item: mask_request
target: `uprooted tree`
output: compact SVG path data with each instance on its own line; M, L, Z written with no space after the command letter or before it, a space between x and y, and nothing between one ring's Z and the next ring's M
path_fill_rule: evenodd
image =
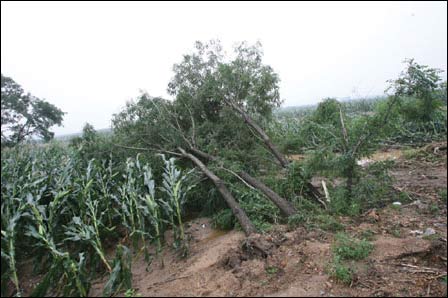
M262 148L273 155L282 168L287 168L289 162L273 143L263 128L272 116L272 110L280 105L281 101L279 96L278 77L271 67L263 64L260 44L249 46L243 43L235 47L235 57L228 58L223 55L219 42L212 41L206 44L196 42L196 52L184 56L182 62L174 66L175 75L169 84L168 92L176 98L172 101L143 94L136 103L128 103L125 110L115 116L113 121L115 133L121 135L128 148L147 150L175 155L188 159L204 173L215 185L232 210L247 235L255 231L253 226L221 179L210 169L215 166L230 172L248 185L260 190L287 216L293 215L296 211L290 203L249 173L256 173L260 158L255 151ZM308 182L306 192L315 196L320 193ZM238 173L225 168L226 165L236 165ZM210 162L209 168L201 161Z

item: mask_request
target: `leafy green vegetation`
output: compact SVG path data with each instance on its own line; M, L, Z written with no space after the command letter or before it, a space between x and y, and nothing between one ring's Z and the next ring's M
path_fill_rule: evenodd
M24 262L32 260L35 274L42 274L43 278L33 290L32 295L88 296L93 279L105 274L108 278L103 291L104 296L111 296L123 291L126 296L137 295L132 286L132 257L144 254L149 267L157 257L163 267L162 249L174 249L180 257L188 257L190 239L184 229L185 219L200 215L212 217L213 227L226 230L240 227L246 234L269 231L273 225L287 223L291 229L301 226L337 233L332 249L334 257L330 270L331 274L344 283L350 284L356 271L346 262L365 259L374 247L368 242L374 234L365 231L358 240L340 232L345 230L340 215L357 216L369 209L387 206L392 202L407 200L394 192L389 171L394 163L389 161L362 164L382 146L393 143L409 146L435 140L446 140L446 84L440 83L439 71L416 63L412 60L406 61L406 68L398 79L390 81L390 94L384 97L345 102L328 97L316 106L286 111L276 110L280 105L279 77L269 65L263 64L261 45L242 43L236 46L232 57L225 56L218 41L196 43L194 52L185 56L174 67L174 76L167 88L175 100L169 100L143 93L112 117L113 129L110 134L100 134L88 123L84 126L82 135L65 142L27 144L20 127L4 138L2 127L1 184L1 220L2 296L22 296L24 287L18 274ZM3 95L11 95L10 106L20 106L17 96L22 100L29 99L13 81L2 76L2 126L3 121ZM34 132L50 140L52 135L47 128L60 122L62 113ZM430 159L427 153L410 149L404 157ZM173 248L167 248L165 233L169 229L173 231ZM279 272L277 267L268 267L265 272L270 275ZM446 189L439 193L446 204ZM36 98L28 103L41 106ZM430 211L439 212L439 206L434 205ZM4 114L14 120L18 114ZM41 111L56 108L46 105ZM4 92L4 83L12 85ZM114 259L106 252L115 251ZM399 231L389 230L398 237ZM289 160L285 154L295 154Z
M333 259L328 268L330 275L343 283L348 284L352 282L355 271L352 266L347 263L349 260L356 261L361 260L367 257L373 249L373 246L368 241L364 239L360 240L353 238L344 233L338 233L335 237L335 241L332 247Z
M116 246L116 256L113 262L105 256L105 239L123 237L131 239L136 249L146 250L147 243L155 241L161 250L161 235L168 226L182 231L182 203L193 185L185 182L188 175L177 169L174 159L165 160L165 174L163 178L161 191L157 192L149 164L140 164L138 155L127 160L124 174L115 173L112 159L100 162L92 158L84 169L76 150L62 146L56 143L38 147L19 147L2 151L2 262L7 261L2 269L2 281L10 279L16 288L16 295L20 295L21 289L17 275L17 262L32 256L45 260L44 264L50 265L44 278L34 291L36 295L43 296L51 289L56 290L65 295L87 296L90 286L89 280L95 275L95 270L86 270L89 268L102 267L111 275L104 291L105 295L111 295L122 288L131 288L131 255L129 249L123 245ZM175 238L182 240L183 233Z
M54 133L50 131L50 127L62 124L63 116L65 113L55 106L48 102L24 92L21 86L15 82L12 78L5 76L1 73L1 146L14 146L27 140L30 140L32 136L37 136L46 141L53 139Z
M444 202L446 205L447 203L447 189L441 189L439 192L439 196L443 203Z
M341 282L348 285L352 282L353 278L354 270L350 267L341 263L340 259L336 256L333 261L330 265L330 275L332 276Z
M370 253L373 249L372 244L365 240L358 240L350 237L344 233L336 233L336 239L332 249L334 254L339 257L343 260L360 260L366 258Z
M266 269L266 273L270 275L276 274L278 272L278 268L276 267L267 267Z

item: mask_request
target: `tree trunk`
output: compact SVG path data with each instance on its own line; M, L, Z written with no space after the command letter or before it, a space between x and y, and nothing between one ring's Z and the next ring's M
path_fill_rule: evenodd
M229 101L226 102L243 117L244 121L254 129L260 136L268 148L280 163L283 168L287 168L289 162L282 153L279 152L279 151L272 142L269 137L260 126L258 126L252 118L244 111L235 104ZM316 200L321 203L320 200L321 195L318 189L308 182L306 185L308 189L306 193Z
M259 125L244 111L235 104L231 102L228 102L232 108L238 112L243 118L245 122L255 130L260 136L265 144L280 163L283 168L285 168L289 165L289 161L280 152L272 142L269 137Z
M177 148L181 153L183 157L190 159L195 165L199 167L204 174L213 182L231 209L233 213L238 220L244 231L247 237L251 234L257 232L254 226L243 210L230 192L225 185L223 181L212 172L197 158L193 155L186 152L181 148Z
M209 154L193 147L190 147L190 151L197 155L198 156L203 158L207 160L214 161L218 160L217 159L216 157Z
M254 178L247 173L241 170L240 174L243 179L248 183L254 187L262 191L277 207L281 210L284 215L288 217L296 214L296 211L292 204L285 199L281 197L267 186L260 181Z
M253 177L246 172L242 171L239 174L243 180L253 187L261 191L281 210L284 215L288 217L295 214L297 212L290 202L280 196L275 192L267 186L260 181ZM217 162L218 158L195 148L190 148L191 151L197 155L205 159Z

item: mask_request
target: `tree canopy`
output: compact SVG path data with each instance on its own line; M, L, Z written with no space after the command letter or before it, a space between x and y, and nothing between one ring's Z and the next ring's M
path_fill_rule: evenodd
M208 152L224 151L234 157L246 160L255 147L260 145L250 128L245 123L245 118L241 116L240 111L255 118L260 125L270 119L273 109L281 104L279 93L279 78L271 67L262 63L263 54L260 43L249 45L244 42L234 47L233 55L224 55L220 41L211 41L204 43L197 41L193 52L184 56L180 63L173 65L174 75L168 86L168 93L175 97L173 101L151 96L147 94L141 94L135 102L128 103L123 111L113 117L114 132L126 139L126 143L155 149L174 150L178 147L188 148L195 147Z
M61 125L64 113L60 109L44 100L38 98L28 93L25 93L21 86L15 82L12 78L2 75L1 76L1 139L2 145L11 146L22 142L32 136L37 136L43 138L46 142L54 137L54 133L49 130L53 125Z

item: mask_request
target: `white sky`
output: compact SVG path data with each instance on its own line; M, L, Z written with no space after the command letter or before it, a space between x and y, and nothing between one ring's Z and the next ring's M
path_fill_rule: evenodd
M204 41L219 38L229 52L235 42L246 40L252 43L258 40L262 42L265 55L265 62L273 67L281 79L281 97L285 100L284 106L313 104L325 97L355 97L383 94L387 79L396 78L403 67L403 58L415 58L417 62L445 70L444 79L447 71L447 2L354 3L230 2L225 3L125 2L80 2L48 3L7 2L1 1L1 73L11 77L27 91L40 98L44 98L67 113L62 127L53 127L57 135L80 131L86 121L98 129L110 127L111 116L122 108L126 101L139 95L139 89L148 91L151 95L169 97L166 92L167 84L173 75L172 65L181 61L182 55L191 51L196 40Z

